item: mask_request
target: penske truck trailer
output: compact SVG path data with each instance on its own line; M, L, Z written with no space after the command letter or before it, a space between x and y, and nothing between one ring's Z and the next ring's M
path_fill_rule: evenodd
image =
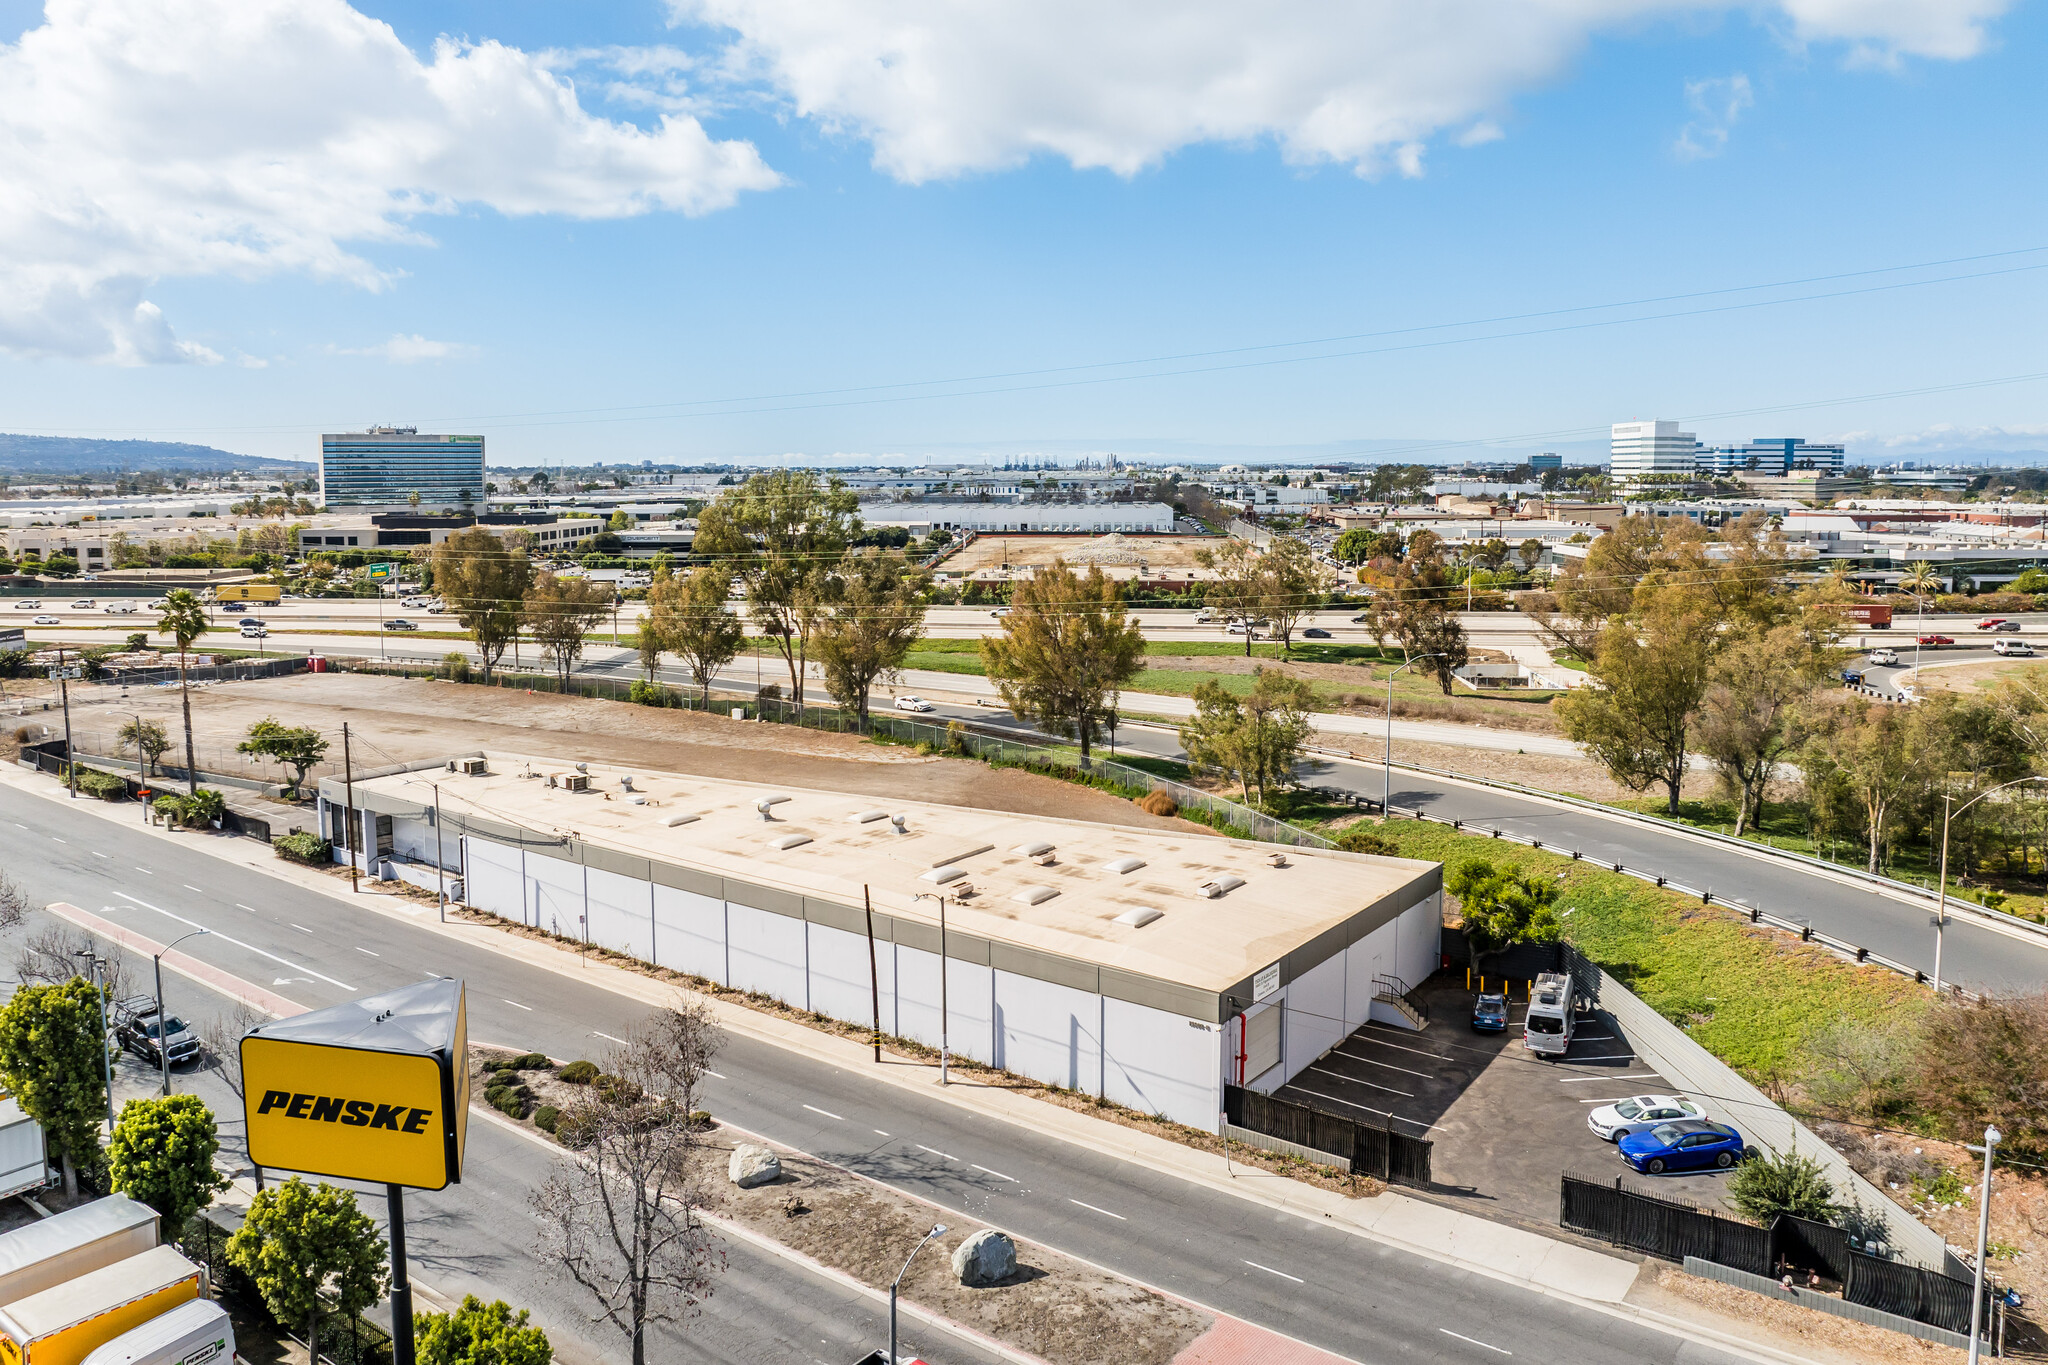
M170 1247L158 1246L0 1307L0 1365L80 1365L101 1347L181 1305L207 1297L207 1273Z
M159 1216L147 1205L115 1193L0 1236L0 1308L157 1247L159 1240Z

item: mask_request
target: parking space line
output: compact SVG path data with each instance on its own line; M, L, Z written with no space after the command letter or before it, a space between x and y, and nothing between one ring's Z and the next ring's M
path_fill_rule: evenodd
M1610 1060L1632 1060L1636 1058L1637 1054L1630 1052L1614 1054L1588 1054L1566 1059L1574 1063Z
M1434 1079L1430 1074L1417 1072L1353 1053L1345 1052L1340 1049L1332 1049L1336 1054L1372 1065L1398 1071L1404 1074L1424 1079Z
M1657 1073L1631 1073L1626 1075L1616 1076L1589 1076L1560 1079L1557 1083L1564 1084L1599 1082L1606 1082L1625 1079L1657 1079Z
M1307 1090L1299 1085L1290 1085L1284 1088L1313 1098L1325 1100L1415 1125L1426 1130L1437 1131L1448 1131L1440 1126L1337 1097Z
M1446 1061L1453 1060L1445 1054L1400 1045L1375 1038L1371 1040L1377 1045L1414 1053ZM1480 1049L1469 1049L1475 1051L1484 1051ZM1454 1048L1459 1045L1451 1044ZM1360 1036L1354 1033L1354 1037Z
M1311 1066L1309 1070L1332 1076L1359 1085L1408 1098L1416 1097L1410 1092L1405 1092L1347 1075L1327 1068Z

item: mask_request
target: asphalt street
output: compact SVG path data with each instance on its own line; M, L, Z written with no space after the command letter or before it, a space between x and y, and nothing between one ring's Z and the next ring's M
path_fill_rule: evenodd
M718 1061L708 1106L722 1118L994 1225L1358 1360L1493 1361L1504 1349L1539 1360L1571 1360L1591 1365L1727 1361L1732 1357L1637 1322L1584 1308L1173 1178L1096 1151L1041 1137L766 1043L732 1035ZM596 1055L631 1029L644 1008L606 990L255 871L8 784L0 784L7 867L33 901L66 900L162 941L198 924L214 932L183 945L192 955L313 1007L443 974L467 981L472 1037L558 1056ZM476 1206L474 1234L461 1234L454 1252L524 1239L507 1236L506 1193ZM171 986L173 1008L182 1010L197 988L181 979ZM828 1299L805 1289L807 1310L828 1320ZM405 903L414 920L434 910Z

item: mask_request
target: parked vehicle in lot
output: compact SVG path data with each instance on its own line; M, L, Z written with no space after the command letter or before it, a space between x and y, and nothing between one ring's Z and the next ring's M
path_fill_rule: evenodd
M1745 1145L1740 1133L1729 1125L1703 1119L1667 1122L1647 1131L1634 1132L1616 1144L1621 1156L1635 1171L1659 1175L1667 1171L1707 1168L1729 1168L1744 1156Z
M384 628L388 631L413 631L418 629L416 624L404 618L394 618L386 623Z
M1525 1020L1524 1046L1530 1051L1547 1058L1562 1057L1569 1050L1574 1024L1574 991L1570 977L1562 973L1548 972L1539 974L1535 981Z
M1693 1100L1667 1095L1645 1095L1622 1099L1595 1109L1588 1114L1588 1126L1597 1136L1610 1141L1617 1141L1632 1134L1668 1121L1705 1119L1706 1111Z
M159 1048L159 1036L163 1038L172 1065L198 1057L201 1042L182 1019L172 1015L160 1029L156 1001L150 996L134 996L115 1002L113 1023L116 1041L126 1050L150 1063L161 1065L162 1058Z
M1305 638L1327 639L1332 637L1329 631L1319 627L1308 627L1302 633Z
M2035 652L2031 644L2023 640L2001 639L1993 641L1992 648L1994 653L2007 657L2019 657L2028 658L2035 657Z
M1481 993L1475 997L1470 1027L1475 1031L1504 1032L1508 1026L1508 1007L1505 995Z
M1899 657L1895 649L1888 647L1881 647L1870 651L1868 655L1868 663L1872 665L1887 666L1896 666L1899 662Z
M1917 643L1923 646L1937 646L1952 645L1956 642L1953 637L1937 634L1929 634L1916 637Z
M894 704L896 709L905 711L918 712L929 712L934 709L932 704L919 697L912 695L904 695L896 698Z

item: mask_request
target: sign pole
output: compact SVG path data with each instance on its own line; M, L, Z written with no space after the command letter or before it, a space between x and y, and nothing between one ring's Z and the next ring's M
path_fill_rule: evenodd
M345 813L344 830L350 867L352 894L359 891L358 879L357 848L361 840L361 833L356 821L355 809L353 805L352 769L349 725L345 722L342 728L344 745L345 785Z
M403 1186L390 1183L387 1187L390 1233L390 1261L392 1276L389 1294L392 1314L392 1365L415 1365L415 1348L411 1290L406 1266L403 1197Z
M77 799L76 756L73 746L70 715L68 701L68 671L64 663L64 651L61 644L58 651L59 666L57 670L64 718L66 748L65 755L67 779L70 799Z

